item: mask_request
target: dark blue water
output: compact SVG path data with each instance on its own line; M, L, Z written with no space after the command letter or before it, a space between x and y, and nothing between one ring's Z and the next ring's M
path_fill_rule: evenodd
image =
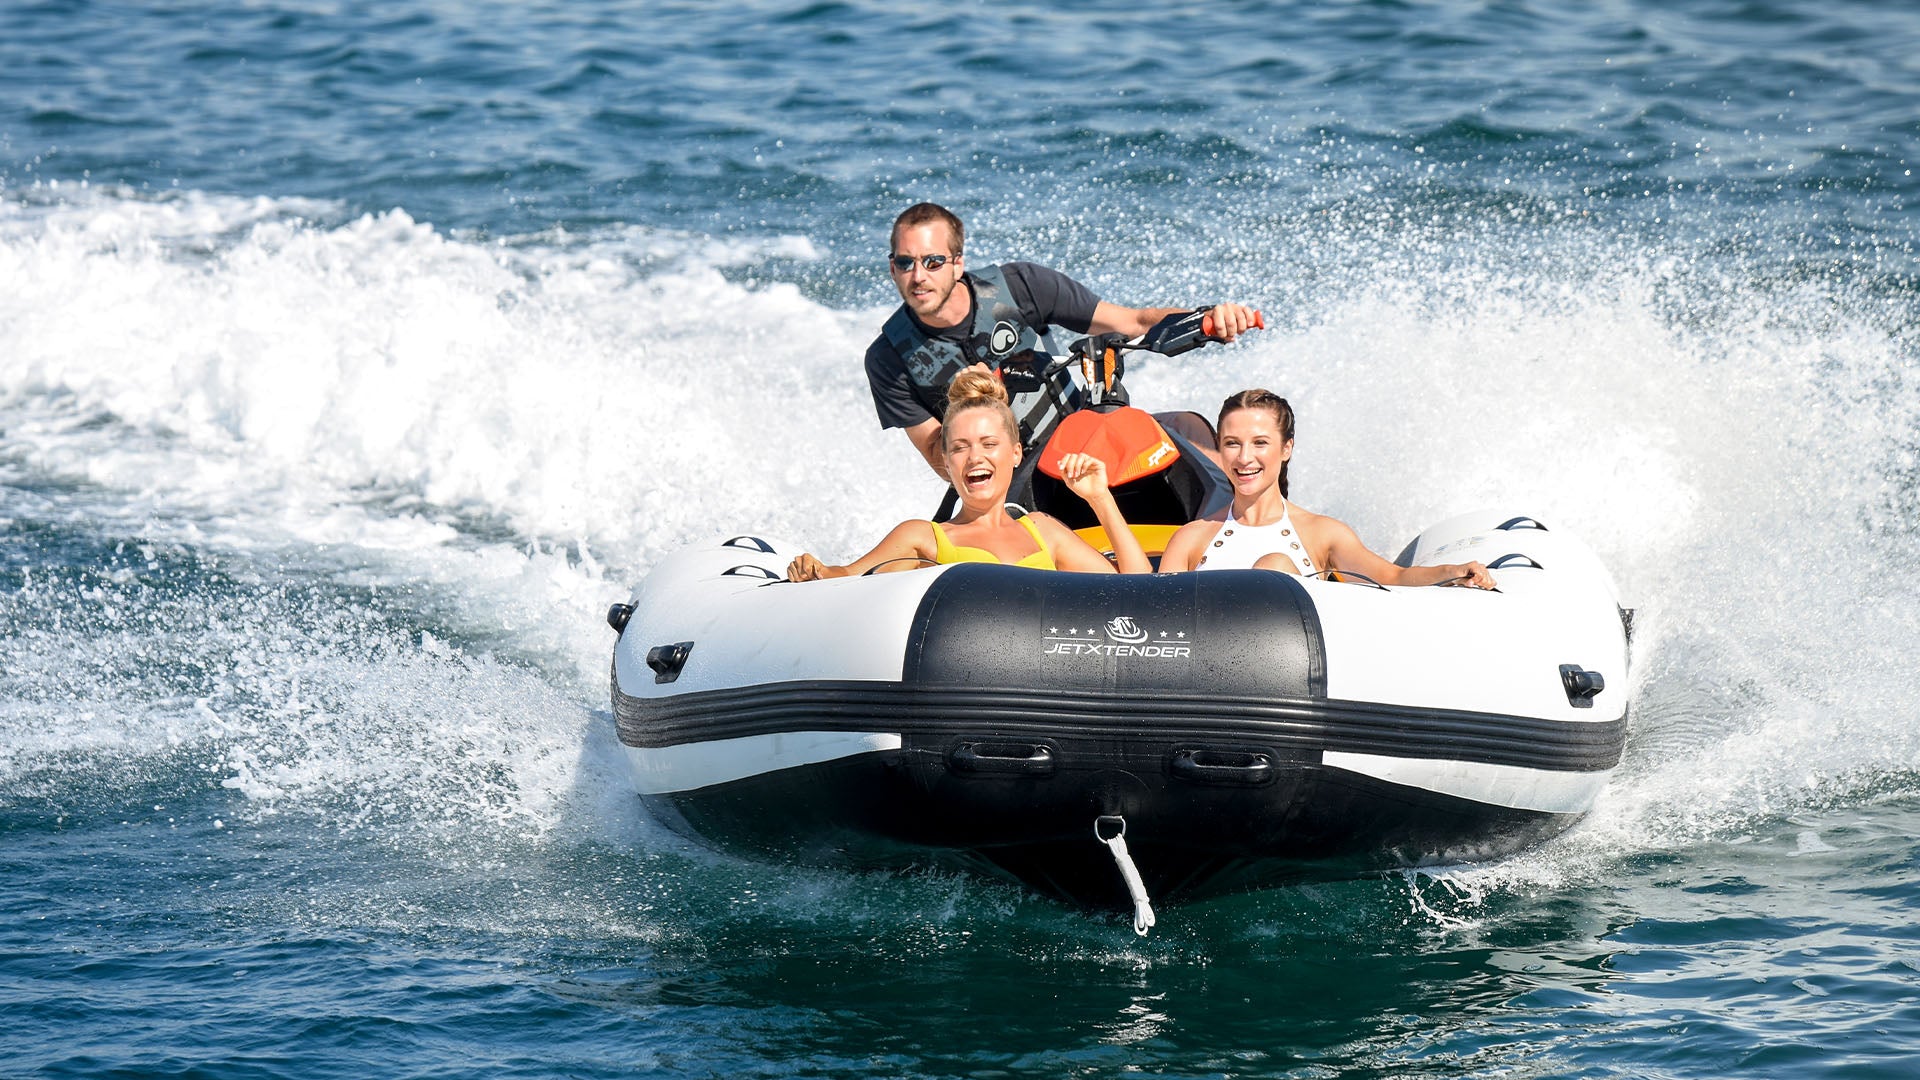
M1883 3L1194 4L1174 11L1106 7L287 2L235 4L8 3L0 19L0 1074L40 1076L1909 1076L1920 1053L1920 675L1920 348L1916 348L1920 15ZM926 197L967 218L971 258L1050 261L1127 305L1247 300L1273 323L1244 344L1139 366L1135 398L1204 408L1249 383L1280 389L1300 410L1297 495L1392 552L1426 524L1479 505L1521 505L1592 543L1637 611L1634 733L1619 776L1582 828L1516 860L1246 896L1165 911L1153 935L973 878L853 875L737 862L674 838L646 819L628 787L607 711L605 612L662 553L721 532L771 532L847 557L938 496L898 434L876 431L857 359L891 304L881 258L892 215Z

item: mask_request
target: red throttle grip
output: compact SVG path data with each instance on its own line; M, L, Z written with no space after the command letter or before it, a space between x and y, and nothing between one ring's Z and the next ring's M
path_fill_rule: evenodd
M1208 337L1214 337L1213 319L1210 313L1202 318L1201 329L1203 334ZM1257 309L1254 313L1253 327L1260 329L1266 329L1263 313Z

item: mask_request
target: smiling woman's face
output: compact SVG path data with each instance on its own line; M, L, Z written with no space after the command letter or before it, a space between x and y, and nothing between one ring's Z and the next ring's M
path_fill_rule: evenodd
M1014 472L1021 458L1018 440L1010 434L1000 410L988 407L976 407L962 410L944 425L945 457L950 479L961 498L976 502L1003 502Z
M1229 413L1221 419L1218 442L1223 464L1238 496L1256 497L1279 480L1282 466L1291 457L1293 442L1284 438L1277 415L1272 411L1264 408L1242 408Z

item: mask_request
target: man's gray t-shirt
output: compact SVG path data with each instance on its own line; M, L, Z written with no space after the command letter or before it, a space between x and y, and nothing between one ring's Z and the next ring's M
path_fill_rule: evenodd
M953 362L937 376L934 385L921 385L909 375L905 360L883 332L869 347L864 363L878 418L883 428L908 427L944 415L947 384L963 367ZM1029 262L1011 262L998 267L1006 280L1008 296L1037 334L1053 325L1080 334L1088 333L1099 298L1078 281L1049 268ZM973 333L973 308L970 304L968 317L954 327L936 330L914 321L919 330L929 337L964 344Z

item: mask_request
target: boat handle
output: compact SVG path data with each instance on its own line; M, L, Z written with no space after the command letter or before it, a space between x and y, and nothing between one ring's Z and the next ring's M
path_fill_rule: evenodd
M774 553L774 549L764 540L753 536L742 535L731 538L720 546L740 548L770 554Z
M1385 586L1379 583L1367 575L1355 571L1342 569L1328 569L1309 576L1336 583L1355 583L1383 591L1391 591Z
M1050 775L1056 767L1053 749L1045 744L961 742L948 753L949 767L955 771L970 773L1009 773L1025 775Z
M1523 553L1509 553L1498 558L1487 564L1489 570L1502 569L1514 560L1524 560L1524 566L1536 569L1544 569L1543 565L1531 557Z
M1273 757L1268 752L1251 750L1221 750L1202 748L1182 748L1175 751L1169 763L1174 777L1194 782L1220 784L1256 785L1268 782L1274 777Z
M763 579L785 581L785 576L768 568L754 564L742 564L730 568L722 572L722 576L759 577Z
M1518 528L1535 529L1541 531L1549 531L1545 525L1532 517L1524 516L1518 516L1508 520L1495 528L1499 530L1510 530Z
M863 572L862 576L871 576L880 571L882 567L898 562L907 561L917 562L926 566L939 565L938 561L919 556L903 556L885 560Z

